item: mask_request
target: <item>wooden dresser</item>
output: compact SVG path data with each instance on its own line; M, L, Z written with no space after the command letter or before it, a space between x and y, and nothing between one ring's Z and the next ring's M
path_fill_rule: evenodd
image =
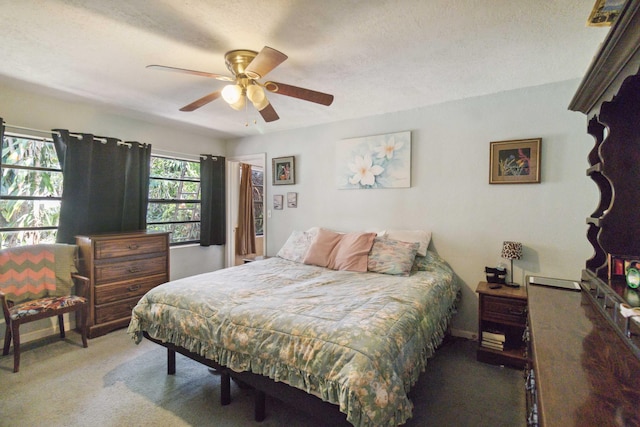
M90 312L88 322L88 337L93 338L107 333L113 330L128 326L131 316L131 311L142 295L154 287L169 280L169 233L153 233L141 231L115 234L100 234L84 236L76 236L76 242L80 250L79 271L90 278Z
M585 172L600 191L600 200L593 213L587 217L587 239L595 251L587 262L581 276L581 293L530 285L528 290L531 354L527 383L528 424L532 426L595 426L640 426L640 324L637 317L625 317L629 307L640 307L640 294L626 283L624 275L617 272L618 260L640 260L640 89L640 0L627 0L622 11L594 59L571 102L569 109L587 114L587 133L593 137L594 145L588 157L589 166Z
M586 291L578 292L542 286L528 285L530 362L527 367L527 426L561 427L572 426L588 427L617 426L640 426L640 360L635 358L625 342L609 323L605 321Z

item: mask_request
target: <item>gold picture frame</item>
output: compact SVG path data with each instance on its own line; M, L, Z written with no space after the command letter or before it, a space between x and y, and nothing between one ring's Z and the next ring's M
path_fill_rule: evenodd
M602 27L611 26L616 20L620 14L626 2L625 0L595 0L595 3L589 16L587 22L587 26L596 27Z
M272 158L272 171L273 185L288 185L295 184L295 160L294 156L287 156L289 157Z
M530 139L512 140L490 142L490 167L489 184L508 184L541 183L540 167L541 153L541 138Z

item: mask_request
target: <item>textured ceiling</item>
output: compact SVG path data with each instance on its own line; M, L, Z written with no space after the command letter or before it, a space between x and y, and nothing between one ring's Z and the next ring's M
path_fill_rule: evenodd
M0 82L75 100L105 105L121 113L151 120L172 120L199 127L199 131L224 138L270 132L404 110L453 100L582 77L609 28L595 28L584 25L595 0L433 0L359 1L337 0L152 0L0 0L1 55ZM281 120L266 124L253 108L238 113L219 99L191 113L177 111L181 107L223 86L226 82L196 76L145 69L151 63L225 74L224 52L235 49L259 50L266 45L286 53L290 58L270 73L268 79L334 94L335 102L327 107L275 94L267 94Z

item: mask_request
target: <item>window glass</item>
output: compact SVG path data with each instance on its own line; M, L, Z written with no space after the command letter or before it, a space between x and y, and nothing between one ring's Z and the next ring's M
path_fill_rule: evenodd
M149 200L147 216L147 229L151 231L159 231L170 232L170 244L197 243L200 239L200 220L201 216L200 185L200 162L152 155L150 169Z
M6 133L2 142L0 189L0 244L1 248L42 243L54 243L59 219L63 177L55 149L50 139Z

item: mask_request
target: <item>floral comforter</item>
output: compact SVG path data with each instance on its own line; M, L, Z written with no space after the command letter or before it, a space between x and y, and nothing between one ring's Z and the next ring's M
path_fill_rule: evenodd
M426 271L416 271L406 278L382 274L339 271L292 262L278 257L169 282L150 290L134 308L128 332L139 344L144 330L153 338L180 346L239 372L248 371L283 382L338 405L354 426L394 426L404 423L412 414L412 403L406 395L442 339L457 298L458 286L448 265L436 255L430 254L432 259Z

